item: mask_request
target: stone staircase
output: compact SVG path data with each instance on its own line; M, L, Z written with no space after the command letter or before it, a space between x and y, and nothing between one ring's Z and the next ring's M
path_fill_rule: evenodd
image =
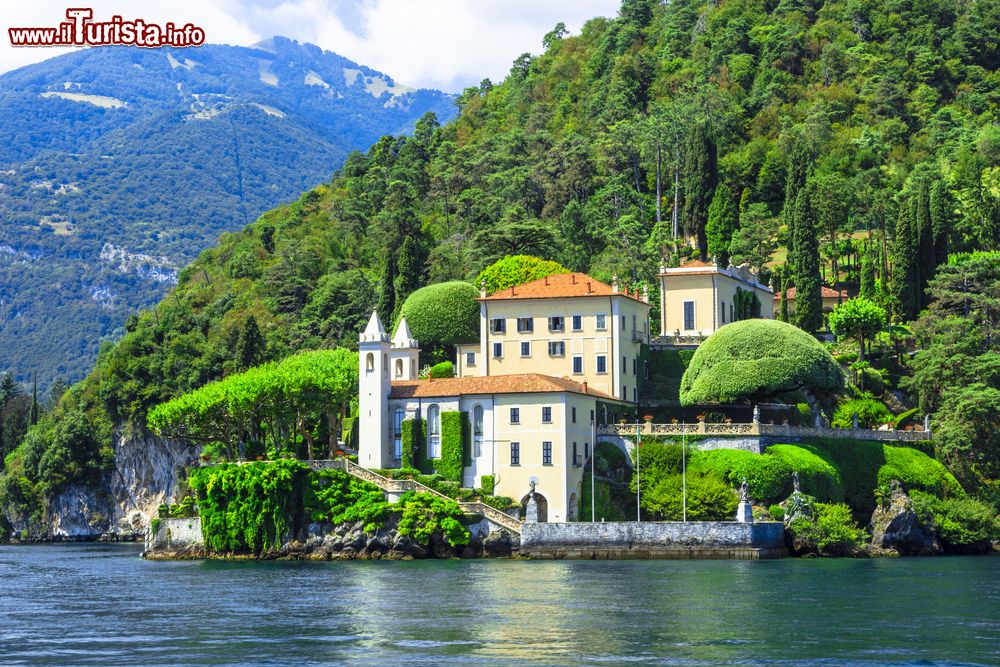
M399 495L410 491L428 493L435 495L448 500L455 500L414 480L396 480L385 477L352 462L345 458L333 460L323 461L310 461L306 463L313 469L337 469L342 470L357 478L374 484L388 494ZM522 522L507 514L493 507L479 501L471 502L463 502L455 501L464 513L481 516L495 525L508 530L520 536L522 532Z

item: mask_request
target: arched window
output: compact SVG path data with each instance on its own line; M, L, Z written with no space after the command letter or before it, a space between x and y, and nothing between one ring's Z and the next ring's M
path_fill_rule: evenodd
M607 426L606 425L608 424L608 419L607 406L602 406L602 420L601 425Z
M473 449L475 458L481 456L481 449L483 437L483 423L484 411L482 406L477 404L473 410Z
M374 372L374 354L370 352L366 356L366 372Z
M389 370L388 355L385 353L383 353L383 362L382 360L383 375L388 378Z
M440 410L437 405L432 405L428 408L427 417L428 449L428 457L432 459L440 458L441 436L441 427Z
M401 408L397 408L394 412L394 459L401 459L402 449L402 423L404 419L404 410Z
M417 361L413 358L410 363L410 375L411 379L415 379L418 377L417 368Z
M395 366L395 377L398 379L402 377L403 373L403 369L404 367L402 359L397 359Z

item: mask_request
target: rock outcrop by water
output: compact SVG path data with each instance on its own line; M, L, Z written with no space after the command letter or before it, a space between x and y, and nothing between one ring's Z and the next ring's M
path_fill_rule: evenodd
M175 500L181 471L197 462L197 449L181 441L158 438L144 431L128 432L118 430L114 439L114 457L112 467L95 485L76 484L66 488L50 502L45 514L45 523L41 532L36 534L28 525L11 524L12 532L29 540L139 540L162 502Z
M942 546L933 528L924 524L915 513L911 500L898 483L894 481L892 487L888 504L879 505L871 517L871 555L890 555L913 556L938 555L942 553Z

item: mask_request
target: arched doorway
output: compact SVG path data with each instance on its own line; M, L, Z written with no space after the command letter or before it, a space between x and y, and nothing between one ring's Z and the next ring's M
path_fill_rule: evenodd
M567 511L567 521L578 521L578 499L577 495L574 491L570 496Z
M536 491L535 494L535 498L537 509L538 522L547 522L547 499L541 494ZM523 495L521 502L521 516L526 518L526 509L530 494Z

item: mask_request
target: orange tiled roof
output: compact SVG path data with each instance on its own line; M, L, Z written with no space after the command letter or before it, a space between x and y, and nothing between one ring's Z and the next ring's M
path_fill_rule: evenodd
M838 296L844 299L849 298L846 290L838 291L823 285L821 288L821 298L838 298ZM797 290L793 287L787 289L787 300L791 301L795 299L796 291ZM775 301L780 301L781 297L781 292L776 292L774 298Z
M567 378L559 378L535 373L521 374L392 382L390 398L405 398L436 397L482 394L501 394L567 392L588 395L603 399L616 400L609 395Z
M610 286L583 273L567 273L554 275L500 291L479 300L489 301L522 299L609 296L622 296L643 303L640 297L638 289L629 292L624 288L617 292Z

